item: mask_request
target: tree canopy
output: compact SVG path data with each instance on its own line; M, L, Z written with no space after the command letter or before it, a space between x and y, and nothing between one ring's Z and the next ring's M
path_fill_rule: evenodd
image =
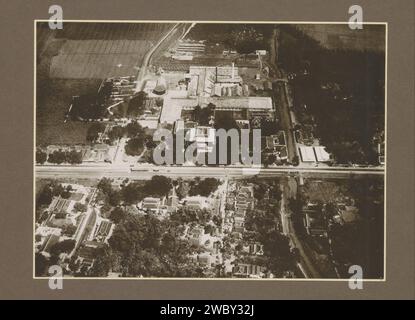
M48 158L48 162L53 163L59 164L63 163L78 164L82 163L82 153L78 151L74 150L68 151L56 150L49 154Z
M128 140L125 146L125 152L127 155L134 156L138 156L142 154L144 150L144 138L142 137L136 137Z
M69 253L74 249L75 245L75 240L70 239L68 240L64 240L53 245L50 250L50 254L54 256L57 256L61 254L62 253Z
M47 154L44 152L40 150L37 150L36 153L36 163L42 164L46 162L47 158Z
M45 205L49 205L51 202L53 197L57 196L61 196L61 197L66 199L70 197L71 186L64 187L60 184L53 180L44 185L41 189L37 195L36 200L36 207L44 206Z
M198 195L203 196L208 196L217 189L220 184L219 180L215 178L207 178L205 179L199 180L197 181L195 180L190 183L190 186L189 195L192 196Z
M123 223L118 225L109 241L109 244L113 254L121 261L121 271L124 276L156 276L165 277L196 276L201 275L200 271L190 260L189 255L193 251L187 242L176 237L172 231L169 223L162 223L157 219L151 215L141 216L128 215Z
M126 216L126 212L120 207L115 207L111 212L109 217L113 222L118 224L124 220Z

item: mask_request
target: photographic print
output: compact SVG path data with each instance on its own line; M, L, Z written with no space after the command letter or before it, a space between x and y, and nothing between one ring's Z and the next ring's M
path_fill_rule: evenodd
M60 268L65 278L193 279L276 280L348 280L356 271L364 280L385 280L386 57L387 53L387 23L364 23L362 29L353 29L346 23L239 22L177 21L63 21L62 28L51 29L48 20L35 23L35 78L34 261L34 278L48 277L51 265Z

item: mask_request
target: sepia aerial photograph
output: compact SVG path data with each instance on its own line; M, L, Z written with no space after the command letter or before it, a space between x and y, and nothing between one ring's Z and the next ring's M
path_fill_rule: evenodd
M385 173L386 167L386 83L387 23L365 23L358 29L344 23L126 21L63 21L62 28L51 28L47 20L34 22L35 57L34 110L35 114L34 175L33 278L48 278L51 265L60 268L65 278L134 279L221 279L246 281L289 280L348 280L356 272L365 280L384 281L386 249Z

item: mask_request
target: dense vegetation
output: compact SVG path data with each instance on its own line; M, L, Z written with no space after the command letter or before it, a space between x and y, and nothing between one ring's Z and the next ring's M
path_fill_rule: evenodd
M112 236L109 241L109 247L105 248L103 254L98 255L98 258L93 267L87 274L91 276L106 276L108 271L119 272L124 276L137 277L135 276L154 277L199 277L203 275L203 270L193 263L189 255L195 251L186 240L179 240L178 233L180 232L177 225L168 220L161 221L150 215L143 216L131 215L127 215L123 221L118 224Z
M36 153L36 163L41 164L45 163L47 159L47 153L41 150L37 150Z
M369 178L352 178L344 184L345 192L354 200L354 204L358 210L358 218L352 222L343 223L333 222L332 217L338 214L335 200L329 198L325 201L317 204L324 209L324 217L330 221L328 229L328 236L330 243L332 258L340 275L344 277L349 277L348 268L352 265L359 265L364 269L364 278L377 279L383 277L384 239L384 202L383 198L384 190L383 178ZM293 213L291 217L297 234L305 239L310 239L306 232L303 221L304 217L302 212L304 206L307 202L307 198L305 194L301 194L295 199L290 199L288 204L291 211Z
M172 187L172 183L169 178L162 176L153 176L152 179L144 182L139 181L131 182L127 184L123 184L120 189L114 189L112 186L111 179L105 178L101 179L97 186L100 192L100 197L104 202L112 206L117 206L122 203L127 204L131 204L136 203L149 196L154 196L158 197L167 196Z
M48 162L53 163L59 164L63 163L78 164L82 163L82 152L73 150L69 151L68 151L57 150L50 153L47 160Z
M278 181L271 181L254 179L254 196L257 201L254 210L248 210L245 220L245 225L246 231L243 238L247 241L255 241L261 243L263 246L264 255L260 258L256 259L256 263L264 265L276 276L279 277L285 276L286 272L295 270L296 266L296 257L290 248L289 238L282 234L279 229L280 222L279 213L279 202L281 199L281 191Z
M349 179L347 189L356 201L356 206L359 210L359 215L360 219L354 223L342 225L336 225L332 228L331 233L333 244L333 253L338 262L344 266L340 271L347 275L349 265L356 264L362 266L364 272L364 276L368 278L383 278L384 272L383 268L384 250L384 201L383 197L384 191L384 184L382 179L367 179L358 180Z
M109 97L110 92L107 90L102 90L97 93L85 94L73 97L72 104L72 108L69 115L72 120L81 120L98 119L103 118L106 112L105 104Z
M116 225L115 231L109 241L109 246L98 249L97 258L92 269L88 271L83 271L78 275L95 276L106 276L109 271L118 272L125 276L188 277L199 277L203 276L204 269L200 268L189 256L193 253L198 249L190 245L188 241L179 239L185 223L197 223L209 227L208 222L212 217L209 210L190 210L182 209L175 212L169 217L161 221L151 215L140 216L128 212L127 207L140 201L149 196L161 197L168 195L173 185L181 186L183 181L172 182L169 178L162 176L154 176L151 180L131 182L125 181L118 190L114 188L110 179L102 177L97 186L99 190L98 200L104 202L102 210ZM219 184L219 180L212 178L202 180L198 179L193 183L189 184L186 194L200 194L207 195L214 191Z
M189 194L190 196L194 196L198 195L207 197L208 196L217 189L220 184L219 180L215 178L211 178L201 179L198 177L194 178L196 179L190 182L190 187Z
M377 164L376 152L373 138L384 130L385 102L385 52L340 50L328 50L319 45L317 41L291 26L285 25L280 27L279 62L286 71L297 73L297 77L292 82L294 89L294 102L297 113L305 113L314 116L316 127L316 136L321 139L321 143L326 146L328 151L333 153L338 163L364 163Z
M257 25L253 24L208 24L198 23L191 31L188 36L190 39L199 40L206 40L210 44L214 45L217 43L223 44L226 49L235 50L239 53L244 54L255 52L255 50L267 48L267 36L271 33L272 25L261 24Z
M86 141L90 142L94 142L99 136L99 133L101 133L104 131L105 127L106 126L102 123L96 122L92 124L90 124L92 125L88 128L86 137Z
M72 187L69 185L65 187L55 181L50 181L42 187L40 191L38 192L36 200L36 204L37 206L48 205L50 204L53 198L59 196L65 199L69 198L71 194Z
M215 106L212 104L210 104L202 109L200 106L196 106L193 112L194 121L195 121L201 126L208 126L211 118L212 117L214 116L214 112Z
M45 218L44 211L49 206L52 201L53 197L59 196L65 199L69 198L71 194L72 187L69 185L65 187L55 181L49 181L42 186L36 195L36 207L35 205L36 213L36 219L37 221L41 220Z

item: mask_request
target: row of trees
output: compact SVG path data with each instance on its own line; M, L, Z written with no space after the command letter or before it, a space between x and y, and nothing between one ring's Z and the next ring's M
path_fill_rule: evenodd
M49 154L48 159L47 161L51 163L61 164L62 163L78 164L82 163L82 152L73 150L69 151L62 151L58 150L53 152Z
M108 134L108 143L112 144L120 138L124 137L132 139L140 137L140 138L144 139L145 135L145 131L140 124L134 121L130 123L125 126L121 126L117 125L112 127ZM104 132L105 128L105 124L101 123L94 123L88 128L87 135L87 141L91 143L95 141L99 136L99 134Z
M138 277L136 276L153 277L201 277L203 274L203 270L191 261L189 255L195 251L187 241L182 240L177 236L178 232L174 224L169 221L161 221L150 215L142 216L130 215L126 215L123 219L116 227L112 236L109 241L109 247L102 249L103 251L99 255L88 275L93 276L106 276L110 270L115 272L119 272L124 276Z
M131 122L126 126L113 126L107 135L108 137L107 144L113 144L117 141L122 137L129 138L125 146L125 151L127 155L134 156L138 156L142 154L146 146L148 149L153 147L152 137L148 136L145 131L139 123L135 122ZM98 138L99 134L104 131L105 127L102 123L95 123L88 129L87 136L87 141L94 142Z
M139 123L135 122L130 122L127 126L123 127L117 126L112 128L108 135L110 142L113 143L113 141L117 140L122 137L126 137L129 138L125 146L125 151L127 155L133 156L137 156L141 155L144 150L145 146L148 142L152 140L151 137L147 136L144 130Z

